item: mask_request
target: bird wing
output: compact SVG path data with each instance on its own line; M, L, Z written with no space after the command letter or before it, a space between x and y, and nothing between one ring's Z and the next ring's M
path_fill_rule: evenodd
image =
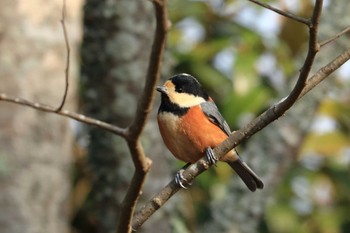
M234 148L233 151L237 155L233 157L232 156L233 160L225 160L235 171L251 191L255 191L257 189L261 189L265 186L262 181L247 164L242 161L239 156L237 151ZM208 101L201 104L201 108L204 113L212 123L216 125L228 135L231 133L230 129L227 123L223 117L218 110L218 109L214 102Z
M209 119L210 121L216 125L221 129L228 135L232 134L231 133L231 131L227 123L223 117L220 113L217 107L214 102L210 101L208 101L201 104L200 105L204 113Z

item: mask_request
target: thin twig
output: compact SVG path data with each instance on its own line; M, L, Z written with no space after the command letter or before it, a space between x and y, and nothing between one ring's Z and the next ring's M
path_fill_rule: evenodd
M330 62L325 66L318 70L313 76L308 79L305 87L301 93L298 98L299 99L309 92L310 91L321 82L325 79L336 70L350 59L350 48L348 48L342 53Z
M268 4L260 2L261 1L253 0L247 0L265 8L275 12L281 15L296 21L304 24L308 26L310 25L310 20L307 19L293 14L293 13L288 12L280 10L279 9L272 6Z
M347 33L350 32L350 26L346 28L339 33L328 39L321 42L320 43L320 47L322 47L334 41L342 36Z
M57 111L54 107L42 104L36 102L32 102L21 98L15 97L11 97L7 95L4 93L0 93L0 101L4 101L21 105L30 107L37 110L50 113L53 113L67 117L78 121L89 125L95 126L108 131L117 135L124 137L126 137L126 129L121 128L102 121L91 118L84 115L64 110Z
M309 25L309 46L308 53L306 57L297 82L295 86L289 95L277 104L271 107L258 117L241 129L230 135L229 138L214 149L215 156L219 159L226 154L244 140L256 133L269 124L283 115L298 99L304 88L315 57L319 49L319 46L317 42L318 22L322 11L322 0L316 0L314 10ZM133 229L138 229L152 214L169 200L171 196L175 194L180 189L175 184L173 180L162 190L154 197L135 215L133 223ZM193 179L211 166L206 157L204 157L190 166L183 172L183 176L189 183L193 181Z
M66 55L66 59L65 78L65 89L63 97L61 103L57 109L56 108L56 112L57 112L61 111L66 101L67 96L69 87L69 75L70 57L70 47L69 42L68 35L65 24L66 12L66 2L67 1L63 0L62 15L62 17L60 21L62 26L64 37L66 49L67 54Z
M128 129L128 135L127 140L135 168L134 174L131 182L121 206L119 224L117 232L122 233L127 232L131 232L131 228L132 218L134 214L136 204L140 195L144 181L151 165L151 161L144 153L143 148L140 142L140 136L150 112L153 102L155 93L155 86L160 77L160 69L162 57L165 45L166 34L169 28L166 7L166 0L154 0L153 3L155 11L156 21L156 29L154 35L154 39L150 56L144 90L141 95L133 122Z

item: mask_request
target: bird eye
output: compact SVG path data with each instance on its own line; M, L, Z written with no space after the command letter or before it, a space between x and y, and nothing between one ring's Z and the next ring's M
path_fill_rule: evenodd
M178 88L177 91L178 93L182 93L183 91L183 89L182 88Z

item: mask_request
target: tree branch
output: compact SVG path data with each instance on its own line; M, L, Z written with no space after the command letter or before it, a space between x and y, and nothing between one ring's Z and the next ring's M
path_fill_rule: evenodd
M326 78L350 59L350 48L346 50L330 62L325 66L318 70L313 76L308 79L305 87L300 94L298 98L299 99L305 95Z
M219 159L235 147L241 142L256 133L269 124L283 115L297 100L304 88L315 57L319 49L319 45L317 42L318 22L322 11L322 0L316 0L314 10L309 23L309 46L307 55L295 86L289 95L277 104L271 107L258 117L241 129L230 135L228 139L221 143L218 147L214 148L214 152L217 158ZM173 180L162 190L155 196L135 215L133 223L133 229L138 229L152 214L169 200L171 196L175 194L180 189L175 184ZM210 167L206 157L204 157L190 166L183 172L183 176L189 183L193 181L196 176L197 176Z
M261 129L265 127L272 121L271 118L277 118L281 116L276 117L275 106L273 106L267 110L253 121L238 131L236 131L230 135L229 139L225 140L224 142L214 149L215 155L219 157L238 145L245 139L253 135ZM180 188L175 184L175 180L173 180L158 193L135 214L132 227L136 230L156 211L166 203ZM350 59L350 48L344 52L325 66L319 70L308 80L307 84L297 99L301 98L306 94L346 62ZM210 165L205 156L198 161L187 168L183 173L183 177L190 182L191 182L199 175L210 167ZM260 125L262 128L255 128L254 125Z
M309 42L307 55L305 59L304 63L301 69L296 85L286 99L282 101L279 105L277 105L275 110L281 115L295 103L298 97L302 91L304 87L316 55L319 50L318 37L318 26L320 17L322 12L322 8L323 0L316 0L315 6L311 18L311 23L309 26Z
M347 33L350 32L350 26L346 28L339 33L328 39L321 42L320 41L320 46L321 48L329 43L330 43L334 41L342 36Z
M69 42L68 35L65 24L66 8L66 2L67 1L63 0L62 14L61 23L63 31L65 43L67 53L66 58L65 78L65 88L63 97L61 103L57 109L56 108L56 112L57 112L61 111L66 101L67 96L69 87L69 75L70 57L70 47Z
M268 9L277 13L281 15L296 21L304 24L308 26L310 26L310 20L304 18L293 14L289 12L283 11L268 4L260 2L261 1L253 0L247 0L254 3L264 8Z
M121 215L119 220L118 233L131 232L131 224L135 209L136 204L141 192L144 181L151 165L151 161L144 153L143 148L140 142L140 136L150 112L154 98L155 86L160 77L160 71L161 61L165 45L166 34L168 30L168 18L166 8L166 0L154 0L153 3L155 11L156 23L156 27L152 49L150 56L145 85L143 93L141 95L136 112L134 120L127 130L127 140L135 168L135 171L131 182L121 206Z
M16 104L30 107L37 110L50 113L54 113L60 115L73 119L86 124L98 127L120 136L125 137L127 132L125 129L115 126L105 122L88 117L84 115L72 112L65 110L61 110L57 111L57 109L51 106L46 105L35 102L32 102L21 98L15 97L11 97L3 93L0 93L0 101L4 101Z

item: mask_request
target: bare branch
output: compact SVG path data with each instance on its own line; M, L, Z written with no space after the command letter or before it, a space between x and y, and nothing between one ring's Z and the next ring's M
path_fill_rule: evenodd
M339 33L328 39L324 41L320 42L320 47L322 47L334 41L342 36L347 33L350 32L350 26L346 28Z
M84 123L101 128L117 135L124 137L126 137L126 133L127 133L125 129L112 125L102 121L97 120L93 118L88 117L84 115L64 110L57 111L57 109L53 107L46 105L34 102L29 101L21 98L15 97L11 97L3 93L0 93L0 101L4 101L21 105L30 107L37 110L50 113L53 113L67 117L78 121Z
M66 58L65 78L65 89L63 97L61 103L57 109L56 108L56 112L57 112L61 111L66 101L67 96L69 87L69 75L70 57L70 47L69 42L68 35L65 24L66 8L66 2L67 1L63 0L62 15L61 21L60 21L62 26L64 37L66 48L67 53Z
M301 93L298 98L299 99L309 92L310 91L317 85L325 79L331 74L345 63L350 60L350 48L348 48L348 49L338 56L325 66L316 72L313 76L308 79L305 87Z
M304 24L308 26L310 26L310 22L309 20L299 16L293 14L289 12L283 11L268 4L260 2L261 1L253 0L247 0L265 8L275 12L281 15L296 21Z
M219 159L239 144L239 143L248 138L269 124L283 115L288 109L294 105L304 88L310 71L316 55L319 49L319 45L317 42L317 36L319 19L322 11L322 0L316 0L314 10L309 25L309 45L308 52L306 57L297 82L295 86L289 95L277 104L271 107L258 117L241 129L230 135L228 139L221 143L218 147L214 148L214 152L217 158ZM133 223L133 229L137 229L158 209L174 194L179 190L179 187L174 186L174 179L150 201L135 215ZM206 157L203 158L191 165L184 171L183 176L188 182L192 182L194 178L210 167Z
M156 27L152 49L150 56L145 85L143 93L142 92L133 122L128 129L128 135L127 140L135 168L135 171L131 182L121 206L121 213L123 213L120 217L119 221L118 232L122 233L127 232L131 232L131 223L137 201L140 195L143 184L151 165L151 160L145 155L139 138L150 112L154 98L155 86L160 76L160 71L161 61L165 45L166 34L169 28L166 7L166 0L154 0L153 3L155 11L156 21Z

